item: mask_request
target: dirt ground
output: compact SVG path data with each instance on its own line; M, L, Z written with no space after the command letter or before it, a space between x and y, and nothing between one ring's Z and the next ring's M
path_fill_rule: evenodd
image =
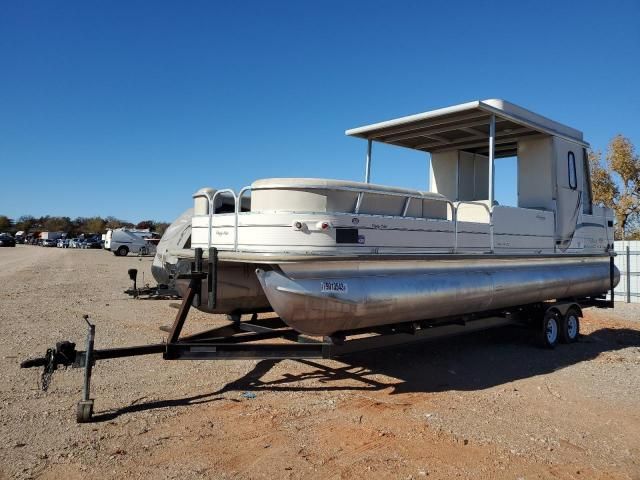
M48 393L38 390L39 369L19 369L20 360L43 353L58 340L69 339L83 347L86 329L81 314L89 314L97 326L96 348L158 342L164 335L158 327L169 324L176 312L169 301L132 300L122 293L129 285L126 269L137 266L150 281L150 258L116 257L105 251L18 246L0 250L0 478L38 478L49 479L114 478L194 479L205 478L377 478L640 479L640 309L622 305L614 311L585 311L580 342L548 351L536 347L525 330L508 328L442 341L357 355L342 361L275 361L165 362L158 355L99 362L94 370L92 395L96 400L96 423L75 424L75 406L81 395L82 370L57 371ZM194 313L187 322L193 331L225 319Z

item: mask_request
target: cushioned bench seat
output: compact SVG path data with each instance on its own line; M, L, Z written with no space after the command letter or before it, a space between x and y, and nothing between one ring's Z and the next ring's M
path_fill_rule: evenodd
M411 198L406 215L410 217L418 217L446 219L448 209L444 195L397 187L342 180L307 178L273 178L258 180L252 184L251 212L269 212L278 211L354 213L359 194L363 193L359 213L364 214L391 215L402 216L407 198Z

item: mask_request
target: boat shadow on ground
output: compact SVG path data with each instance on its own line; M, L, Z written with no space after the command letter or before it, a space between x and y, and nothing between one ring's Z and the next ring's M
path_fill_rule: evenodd
M219 393L230 391L291 391L374 390L391 389L390 394L407 393L426 393L453 390L480 390L526 378L548 373L595 358L604 353L631 347L640 347L640 330L602 328L580 338L578 343L567 345L559 345L553 350L538 347L532 339L529 331L514 327L476 333L449 339L418 343L342 357L335 362L325 362L309 360L295 360L313 368L297 374L286 373L273 380L261 379L280 361L274 360L259 361L254 369L241 378L225 386ZM344 365L335 367L338 362Z
M522 379L549 373L595 358L604 353L631 347L640 347L640 331L629 329L616 329L604 328L582 336L577 343L557 346L554 350L539 348L532 339L530 331L514 326L452 338L401 346L349 355L336 360L286 360L300 364L294 369L300 373L279 373L276 368L283 360L261 360L244 376L213 392L176 399L137 403L119 409L97 413L92 420L97 422L112 420L124 414L164 408L186 406L223 400L242 401L223 395L232 392L255 392L376 391L390 389L390 394L411 393L432 393L453 390L465 391L480 390Z

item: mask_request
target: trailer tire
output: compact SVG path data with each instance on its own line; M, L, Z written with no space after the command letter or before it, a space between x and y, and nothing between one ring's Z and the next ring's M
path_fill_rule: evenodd
M118 256L127 256L127 255L129 251L128 247L124 246L121 246L116 250L115 255Z
M560 342L567 344L576 342L579 336L580 328L580 320L579 322L580 313L578 309L574 307L570 307L562 318L560 325Z
M559 334L562 317L558 311L554 309L550 309L545 312L540 326L539 337L541 346L545 348L552 349L557 345L559 338Z

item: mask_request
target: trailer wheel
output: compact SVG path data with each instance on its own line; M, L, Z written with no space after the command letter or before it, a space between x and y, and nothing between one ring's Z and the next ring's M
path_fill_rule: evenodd
M543 347L553 349L558 342L561 319L560 313L555 310L547 310L544 315L540 331L540 342Z
M129 251L128 247L124 246L120 246L115 252L116 256L125 256L127 255Z
M577 341L580 329L580 324L579 320L580 314L577 308L571 306L566 312L562 319L560 326L560 341L567 344Z

